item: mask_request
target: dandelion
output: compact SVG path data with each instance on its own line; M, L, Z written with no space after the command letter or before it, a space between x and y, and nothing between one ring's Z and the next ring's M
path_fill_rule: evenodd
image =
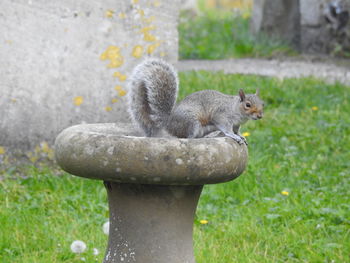
M95 255L95 256L99 254L99 250L97 248L93 248L93 255Z
M86 245L83 241L77 240L73 242L70 247L73 253L79 254L84 252L86 249Z
M200 223L201 224L206 225L204 224L208 224L208 220L203 219L199 221Z
M318 109L318 107L317 106L313 106L311 109L314 111L317 111Z
M110 225L109 221L108 221L104 223L102 229L103 227L103 230L104 234L108 235L109 233L109 229Z
M289 192L284 190L284 191L281 192L282 195L287 196L289 195Z
M245 132L242 134L245 138L246 137L250 136L250 133L249 132Z

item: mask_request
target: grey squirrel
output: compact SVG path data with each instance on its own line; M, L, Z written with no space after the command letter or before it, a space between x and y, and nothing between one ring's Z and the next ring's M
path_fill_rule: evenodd
M153 137L161 136L165 131L171 135L181 138L198 138L203 137L214 131L220 131L226 136L230 137L240 144L246 143L245 138L239 134L239 130L240 126L250 119L257 120L263 118L263 111L264 103L259 97L259 90L254 94L245 94L241 88L237 96L227 95L214 90L204 90L193 93L186 97L176 105L176 101L178 90L178 77L174 67L161 59L147 59L139 65L135 67L129 81L129 108L130 114L133 120L144 132L146 136Z

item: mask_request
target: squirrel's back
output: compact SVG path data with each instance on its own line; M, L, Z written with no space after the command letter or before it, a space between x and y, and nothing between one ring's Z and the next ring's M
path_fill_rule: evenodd
M160 59L147 59L134 69L130 78L129 87L129 110L134 122L140 126L147 136L157 136L167 122L171 112L176 102L178 90L178 79L176 71L171 65Z

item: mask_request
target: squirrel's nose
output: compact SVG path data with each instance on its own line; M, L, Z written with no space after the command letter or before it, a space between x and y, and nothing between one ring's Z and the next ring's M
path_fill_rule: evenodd
M260 119L263 117L262 114L257 114L257 118Z

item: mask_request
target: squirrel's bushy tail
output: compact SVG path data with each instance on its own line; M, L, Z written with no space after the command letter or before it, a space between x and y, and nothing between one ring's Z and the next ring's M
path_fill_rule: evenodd
M172 110L175 104L178 91L178 79L176 71L171 65L160 59L147 59L136 67L135 67L130 78L128 90L129 90L129 110L134 122L139 125L141 129L145 132L146 136L152 137L157 135L165 126Z

